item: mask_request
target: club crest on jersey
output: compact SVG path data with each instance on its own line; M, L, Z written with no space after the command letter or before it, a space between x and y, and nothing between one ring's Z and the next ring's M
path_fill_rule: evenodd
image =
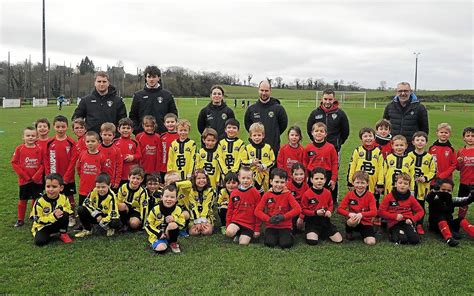
M225 120L227 119L227 114L223 113L221 116L222 119Z
M66 147L66 152L69 153L70 151L70 147L68 147L70 146Z
M226 151L227 148L226 145L223 145L222 148L223 151Z
M391 201L390 204L390 206L398 206L399 205L397 201Z
M179 148L175 147L172 149L176 152L179 150L177 149Z
M352 205L358 205L358 202L355 200L350 200L349 204Z
M333 120L335 120L337 118L337 114L334 113L331 115Z
M102 208L106 211L109 209L107 208L109 207L105 206Z
M323 115L321 114L319 114L315 116L315 119L318 120L323 118Z
M180 194L179 197L179 199L182 199L186 196L184 194Z
M163 98L161 96L157 98L158 103L162 103L163 102Z
M425 160L423 164L426 165L430 164L429 163L428 160Z
M316 199L310 199L309 202L309 204L317 204L318 202L318 200Z
M273 198L269 198L267 201L268 205L269 204L275 203L275 200Z
M113 101L108 101L106 102L108 107L112 107L113 103Z
M190 148L189 147L185 149L186 152L190 152Z
M128 149L131 150L132 150L133 146L133 144L128 144Z
M364 152L360 151L362 152L359 152L359 156L362 157L364 156Z
M249 155L250 153L250 156L254 157L255 155L254 151L250 151Z
M414 115L414 111L412 111L411 110L410 115Z
M449 151L445 151L444 153L445 157L448 157L449 153Z
M409 164L407 163L406 163L403 165L407 168L409 168Z
M312 157L310 156L315 156L316 154L316 152L314 151L309 151L308 154L308 156Z
M204 153L202 153L201 156L201 158L206 158L206 154Z
M268 114L269 117L272 118L274 117L274 112L272 111L271 110Z
M394 165L395 161L394 163L394 160L391 160L390 163L390 165Z
M158 218L156 219L162 219L163 217L164 216L160 213L158 213L156 217Z
M240 200L240 197L238 196L234 196L232 199L233 202L236 202Z
M47 214L51 212L51 208L47 207L44 207L43 210L44 213Z
M264 153L263 157L264 156L265 157L269 157L269 154L268 153Z

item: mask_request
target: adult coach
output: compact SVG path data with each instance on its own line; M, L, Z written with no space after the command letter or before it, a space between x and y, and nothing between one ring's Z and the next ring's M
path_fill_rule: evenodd
M233 110L227 106L223 99L224 97L224 90L220 85L215 85L211 87L211 95L210 93L211 102L205 107L200 111L197 122L198 129L200 134L202 134L205 128L209 127L216 130L220 139L224 139L225 122L230 118L235 118Z
M341 148L349 136L350 131L348 118L345 112L339 108L339 104L335 97L335 92L331 89L325 89L323 93L319 107L312 111L307 120L307 133L310 139L313 138L311 133L313 125L317 122L321 122L325 124L327 128L327 134L326 141L333 145L338 153L339 159L339 166L341 161L340 152ZM334 190L332 190L333 203L337 203L338 197L338 182L336 182Z
M144 116L149 115L154 116L157 122L157 132L160 134L167 131L164 125L164 116L169 113L173 113L178 115L178 111L175 102L174 98L171 92L163 88L161 84L161 72L157 66L146 66L144 73L146 83L143 90L138 91L134 94L129 117L133 121L134 127L134 133L137 134L143 131L142 122L141 122Z
M429 130L428 115L427 111L424 105L422 105L414 93L412 92L410 84L407 82L401 82L397 84L396 94L392 101L385 108L383 118L389 120L391 124L391 129L392 135L402 135L406 137L410 150L413 150L412 139L413 134L418 131L423 131L428 134Z
M117 125L119 120L127 116L126 108L122 99L116 95L116 90L114 86L110 85L108 74L102 71L98 71L95 75L95 88L90 95L82 98L78 106L74 112L72 118L73 119L80 117L85 119L86 127L87 131L94 131L100 134L101 125L106 122L110 122Z
M258 89L259 93L259 100L248 108L245 114L244 121L246 130L248 131L251 125L256 122L261 122L265 128L265 143L268 143L274 151L276 158L280 147L280 135L286 130L288 123L288 117L286 111L279 101L271 96L271 84L266 80L264 80L259 83Z

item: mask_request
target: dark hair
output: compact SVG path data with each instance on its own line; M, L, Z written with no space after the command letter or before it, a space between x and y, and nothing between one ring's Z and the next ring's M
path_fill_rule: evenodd
M353 182L357 179L367 181L365 182L369 182L369 176L367 172L359 170L354 173L352 177L352 182Z
M237 174L233 172L229 172L225 177L224 180L224 184L228 183L226 182L234 181L239 182L238 177L238 175Z
M62 176L60 174L56 173L52 173L48 175L45 178L45 180L49 180L54 181L52 180L57 180L60 185L64 185L64 180Z
M161 178L159 174L154 172L153 173L147 174L145 180L146 178L146 183L151 182L156 182L160 183L161 182Z
M108 185L110 185L110 177L107 173L103 172L101 173L96 177L95 182L98 183L104 183Z
M333 89L329 88L328 88L323 91L323 95L326 94L331 94L335 96L335 91Z
M170 185L165 185L167 186L163 187L162 192L164 193L165 191L176 192L178 191L177 186L174 184L168 184Z
M120 128L122 126L127 125L133 128L133 122L130 118L126 117L121 119L120 119L118 123L118 127Z
M54 119L53 121L53 125L57 122L65 122L67 126L69 122L68 120L65 116L61 115L57 115Z
M302 140L302 133L301 129L298 125L294 125L290 127L287 134L288 134L288 137L291 131L295 131L298 135L300 139L299 142L299 144Z
M98 71L95 73L94 80L96 80L98 76L107 78L108 82L109 80L109 74L108 76L107 72L103 71Z
M373 129L369 127L364 127L360 129L359 134L359 138L362 139L362 135L365 133L370 133L374 136L375 136L375 132L374 129Z
M286 180L288 179L288 175L287 175L286 171L280 168L275 168L271 171L270 175L270 179L275 179L273 178L277 176L279 177Z
M208 189L210 186L210 181L209 177L204 169L200 168L201 169L195 169L192 175L191 180L193 190L197 191L198 189L196 185L196 179L198 174L204 174L206 177L207 182L203 189L204 190Z
M86 132L85 137L91 136L95 137L98 142L100 142L100 137L98 133L94 131L87 131L87 134Z
M442 186L440 185L446 184L450 184L454 189L454 182L452 180L445 178L441 179L440 179L436 181L435 187L437 187L436 190L440 190L438 189Z
M167 113L164 117L163 121L164 121L169 118L174 118L176 122L177 120L178 122L178 116L176 114L172 113Z
M213 93L211 92L215 89L219 89L222 93L222 95L223 97L225 93L223 88L219 85L213 85L210 90L211 95Z
M474 133L474 127L467 127L463 129L462 136L464 137L466 133Z
M378 121L377 122L375 126L375 129L378 129L380 127L386 127L391 130L391 124L389 120L385 119L382 119Z
M49 130L50 126L50 123L48 119L46 118L39 118L41 119L37 119L35 123L35 128L38 128L38 124L41 123L46 123L48 127Z
M320 167L318 167L314 168L314 169L310 171L310 178L313 178L314 175L318 173L323 174L327 179L327 173L325 169Z
M217 141L218 139L218 135L216 130L208 127L209 128L205 128L203 132L201 137L203 141L209 136L213 136ZM216 145L218 144L217 142Z
M143 179L145 175L145 172L143 168L138 165L134 165L130 170L128 176L137 175L141 176Z
M413 141L416 137L424 137L427 142L428 140L428 136L426 132L422 131L418 131L414 133L412 137Z
M294 163L291 168L291 173L293 174L296 170L301 169L306 173L305 170L305 168L303 164L299 162L295 163Z
M162 77L161 76L161 72L159 68L156 66L150 65L146 67L144 71L144 77L146 78L147 75L154 76Z
M235 118L229 118L225 123L225 127L229 126L227 125L237 126L238 129L240 129L240 122Z
M25 127L23 131L23 132L27 130L33 131L37 132L35 128L30 126L26 127Z
M147 121L151 121L153 123L155 130L157 126L157 122L155 117L151 115L147 115L143 117L142 121L142 125L144 126L146 122Z

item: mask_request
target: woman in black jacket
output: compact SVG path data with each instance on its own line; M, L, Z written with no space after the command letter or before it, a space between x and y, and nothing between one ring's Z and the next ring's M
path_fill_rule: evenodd
M210 93L211 102L205 107L201 110L199 114L197 123L200 134L208 127L215 129L219 135L219 139L225 138L225 122L230 118L235 118L233 110L229 107L226 104L223 100L224 96L224 91L222 87L218 85L211 86L211 95Z

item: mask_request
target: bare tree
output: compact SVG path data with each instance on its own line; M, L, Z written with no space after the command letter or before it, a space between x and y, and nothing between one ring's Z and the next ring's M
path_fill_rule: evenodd
M274 79L277 85L277 88L281 88L282 86L282 84L283 78L279 76L277 77L274 78Z
M249 87L250 86L251 80L253 76L253 74L248 74L247 77Z
M382 91L385 91L387 88L387 82L385 81L380 81L380 85L378 89Z
M300 84L298 83L300 83L300 79L298 78L297 78L293 81L295 81L296 89L299 89L300 88Z

